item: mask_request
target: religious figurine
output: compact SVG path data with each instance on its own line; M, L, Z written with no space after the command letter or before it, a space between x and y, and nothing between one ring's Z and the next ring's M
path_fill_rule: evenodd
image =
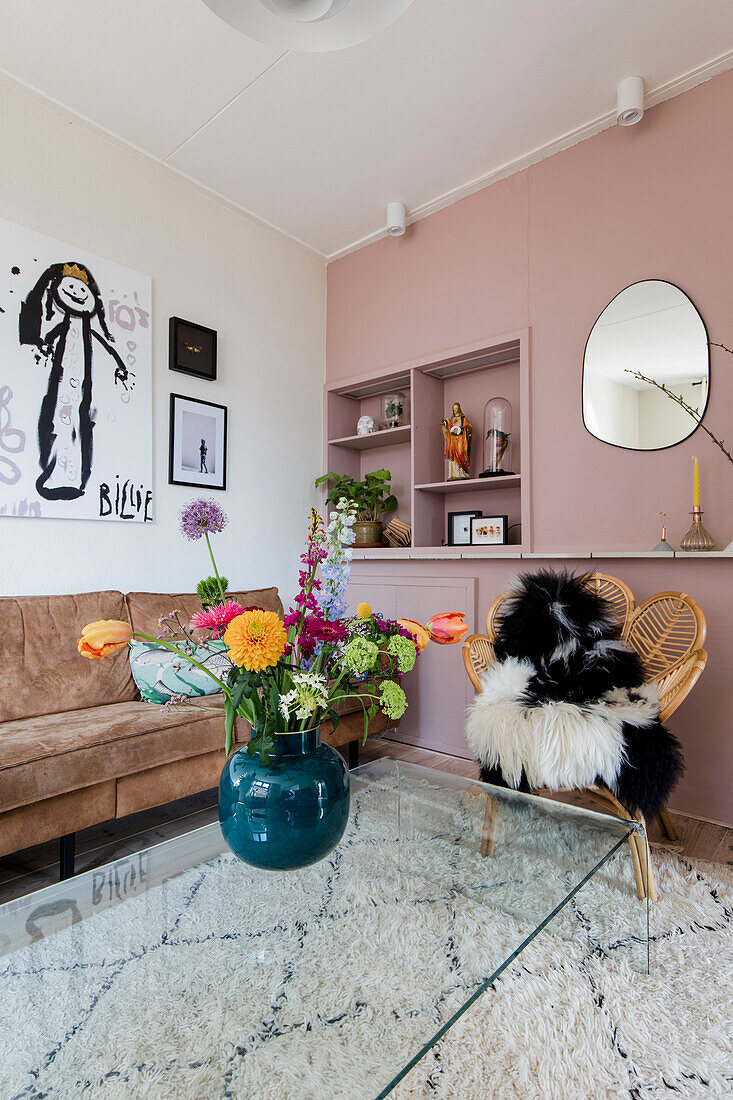
M441 426L445 442L445 457L448 461L449 468L448 481L470 479L470 455L471 451L472 427L463 413L460 404L456 402L452 406L452 414L450 418L441 420Z

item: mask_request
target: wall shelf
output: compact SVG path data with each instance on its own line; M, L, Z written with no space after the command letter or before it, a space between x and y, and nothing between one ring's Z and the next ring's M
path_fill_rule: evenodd
M555 552L527 552L519 546L481 547L474 546L423 548L388 548L353 549L353 561L404 560L511 560L515 559L530 560L550 560L565 561L625 559L685 560L690 558L733 559L733 552L717 552L693 553L679 551L662 553L649 551L585 551L561 553Z
M501 476L491 478L474 478L466 480L440 482L414 485L416 491L440 494L462 493L474 491L484 491L500 489L509 486L519 486L521 482L521 475L517 474Z
M504 514L516 534L521 528L521 547L463 547L463 552L481 558L494 556L503 549L513 557L531 546L531 526L529 406L529 333L527 329L498 335L466 346L442 350L431 357L386 367L326 385L324 393L324 469L360 480L380 466L391 470L392 490L398 501L396 517L411 525L413 546L393 551L385 547L367 551L371 560L412 557L428 559L456 556L455 548L446 547L448 512L461 510L457 496L465 496L466 510L482 510L484 515ZM494 478L476 477L485 467L484 440L484 411L487 400L498 396L510 401L513 413L511 452L505 460L514 473ZM449 482L441 422L457 401L474 429L469 480ZM354 435L360 415L383 418L382 395L394 391L404 392L406 425L362 436Z
M402 425L396 428L379 430L365 435L353 435L330 440L330 445L354 451L362 451L405 443L409 443L411 438L411 425Z

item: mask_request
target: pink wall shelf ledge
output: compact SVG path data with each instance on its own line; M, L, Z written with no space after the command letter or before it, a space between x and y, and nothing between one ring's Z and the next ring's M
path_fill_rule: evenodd
M415 490L424 492L437 493L463 493L473 491L486 491L514 485L518 486L521 482L521 475L517 474L502 476L491 478L473 478L465 480L439 482L414 485Z
M330 445L354 451L372 450L372 449L405 443L409 443L411 438L411 425L402 425L396 428L385 429L364 435L352 435L330 440Z
M394 548L353 549L353 561L402 560L460 560L471 559L485 560L489 559L506 560L514 559L535 560L551 560L650 559L662 560L677 559L710 559L733 558L732 551L692 552L675 551L662 553L651 551L614 551L528 552L510 545L505 547L476 547Z

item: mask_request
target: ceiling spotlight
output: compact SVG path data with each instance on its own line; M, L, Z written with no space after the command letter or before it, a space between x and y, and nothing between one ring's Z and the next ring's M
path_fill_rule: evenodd
M626 78L619 83L617 90L617 101L616 122L622 126L630 126L639 122L644 114L644 98L645 92L644 81L642 77L636 76Z
M389 234L393 236L399 236L404 235L406 228L406 208L404 204L400 202L390 202L387 208L387 229Z
M204 0L205 4L226 22L244 34L261 42L290 50L309 52L324 52L346 48L367 40L390 26L409 8L413 0Z

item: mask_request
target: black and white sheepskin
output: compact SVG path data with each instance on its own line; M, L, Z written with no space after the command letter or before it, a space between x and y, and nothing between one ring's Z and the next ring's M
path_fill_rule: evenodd
M601 781L630 810L640 810L647 819L657 815L683 771L682 753L675 737L660 723L657 687L645 684L640 657L620 639L619 628L606 601L585 583L585 578L565 572L542 571L519 577L499 616L495 647L496 661L481 675L482 691L470 707L467 724L468 745L481 764L482 781L525 790L532 788L582 788Z

